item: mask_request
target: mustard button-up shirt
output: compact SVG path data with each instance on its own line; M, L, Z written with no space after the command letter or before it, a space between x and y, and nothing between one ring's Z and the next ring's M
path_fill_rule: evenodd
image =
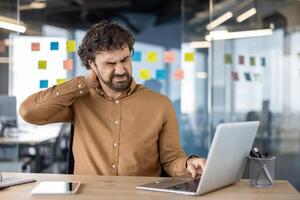
M73 144L73 151L75 163L74 174L113 175L160 176L162 168L171 176L178 176L187 173L186 166L186 156L180 144L178 126L175 112L169 99L166 97L132 81L131 87L117 99L111 99L100 89L88 89L85 78L82 75L60 85L57 85L29 96L22 104L19 111L24 120L31 123L40 125L58 122L69 122L73 123L75 128Z

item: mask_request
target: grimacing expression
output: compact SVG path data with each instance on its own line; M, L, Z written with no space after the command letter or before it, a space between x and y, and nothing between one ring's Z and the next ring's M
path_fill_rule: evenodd
M94 63L95 67L95 68L91 67L95 70L98 77L104 84L112 90L118 92L127 90L130 86L132 81L132 77L131 56L130 51L128 47L119 50L100 52L96 54Z

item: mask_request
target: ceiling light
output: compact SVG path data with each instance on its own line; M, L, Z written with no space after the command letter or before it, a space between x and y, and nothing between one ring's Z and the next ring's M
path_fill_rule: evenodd
M31 8L34 9L42 9L46 7L46 3L42 1L33 1L30 5Z
M8 29L9 30L18 32L23 33L26 31L26 28L22 22L18 23L17 20L10 18L2 16L0 16L0 28Z
M214 40L219 40L234 39L250 37L255 37L272 35L273 34L273 30L271 29L257 29L257 30L239 31L235 32L221 31L211 31L210 34L205 36L205 39L209 41Z
M233 13L231 12L227 12L218 18L214 20L207 25L207 29L210 30L214 29L215 28L226 21L230 19L233 15Z
M256 14L256 9L254 8L253 8L249 9L249 10L242 14L237 17L237 22L239 22L239 23L243 21Z
M211 45L211 43L207 41L194 41L196 42L191 42L190 45L192 48L209 48Z

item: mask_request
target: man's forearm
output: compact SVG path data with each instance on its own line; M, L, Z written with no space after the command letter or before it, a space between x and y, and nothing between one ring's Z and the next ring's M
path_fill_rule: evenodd
M80 76L73 79L60 85L56 85L43 91L41 91L30 96L21 104L19 111L20 114L24 120L30 123L41 125L41 124L45 124L59 122L68 122L72 121L73 117L72 102L78 97L84 95L88 93L88 89L86 81L84 77Z

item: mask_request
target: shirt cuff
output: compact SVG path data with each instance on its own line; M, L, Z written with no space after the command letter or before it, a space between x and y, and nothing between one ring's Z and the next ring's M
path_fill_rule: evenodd
M190 155L186 158L185 165L186 169L187 167L187 163L188 159L193 158L200 158L200 156L196 155Z

